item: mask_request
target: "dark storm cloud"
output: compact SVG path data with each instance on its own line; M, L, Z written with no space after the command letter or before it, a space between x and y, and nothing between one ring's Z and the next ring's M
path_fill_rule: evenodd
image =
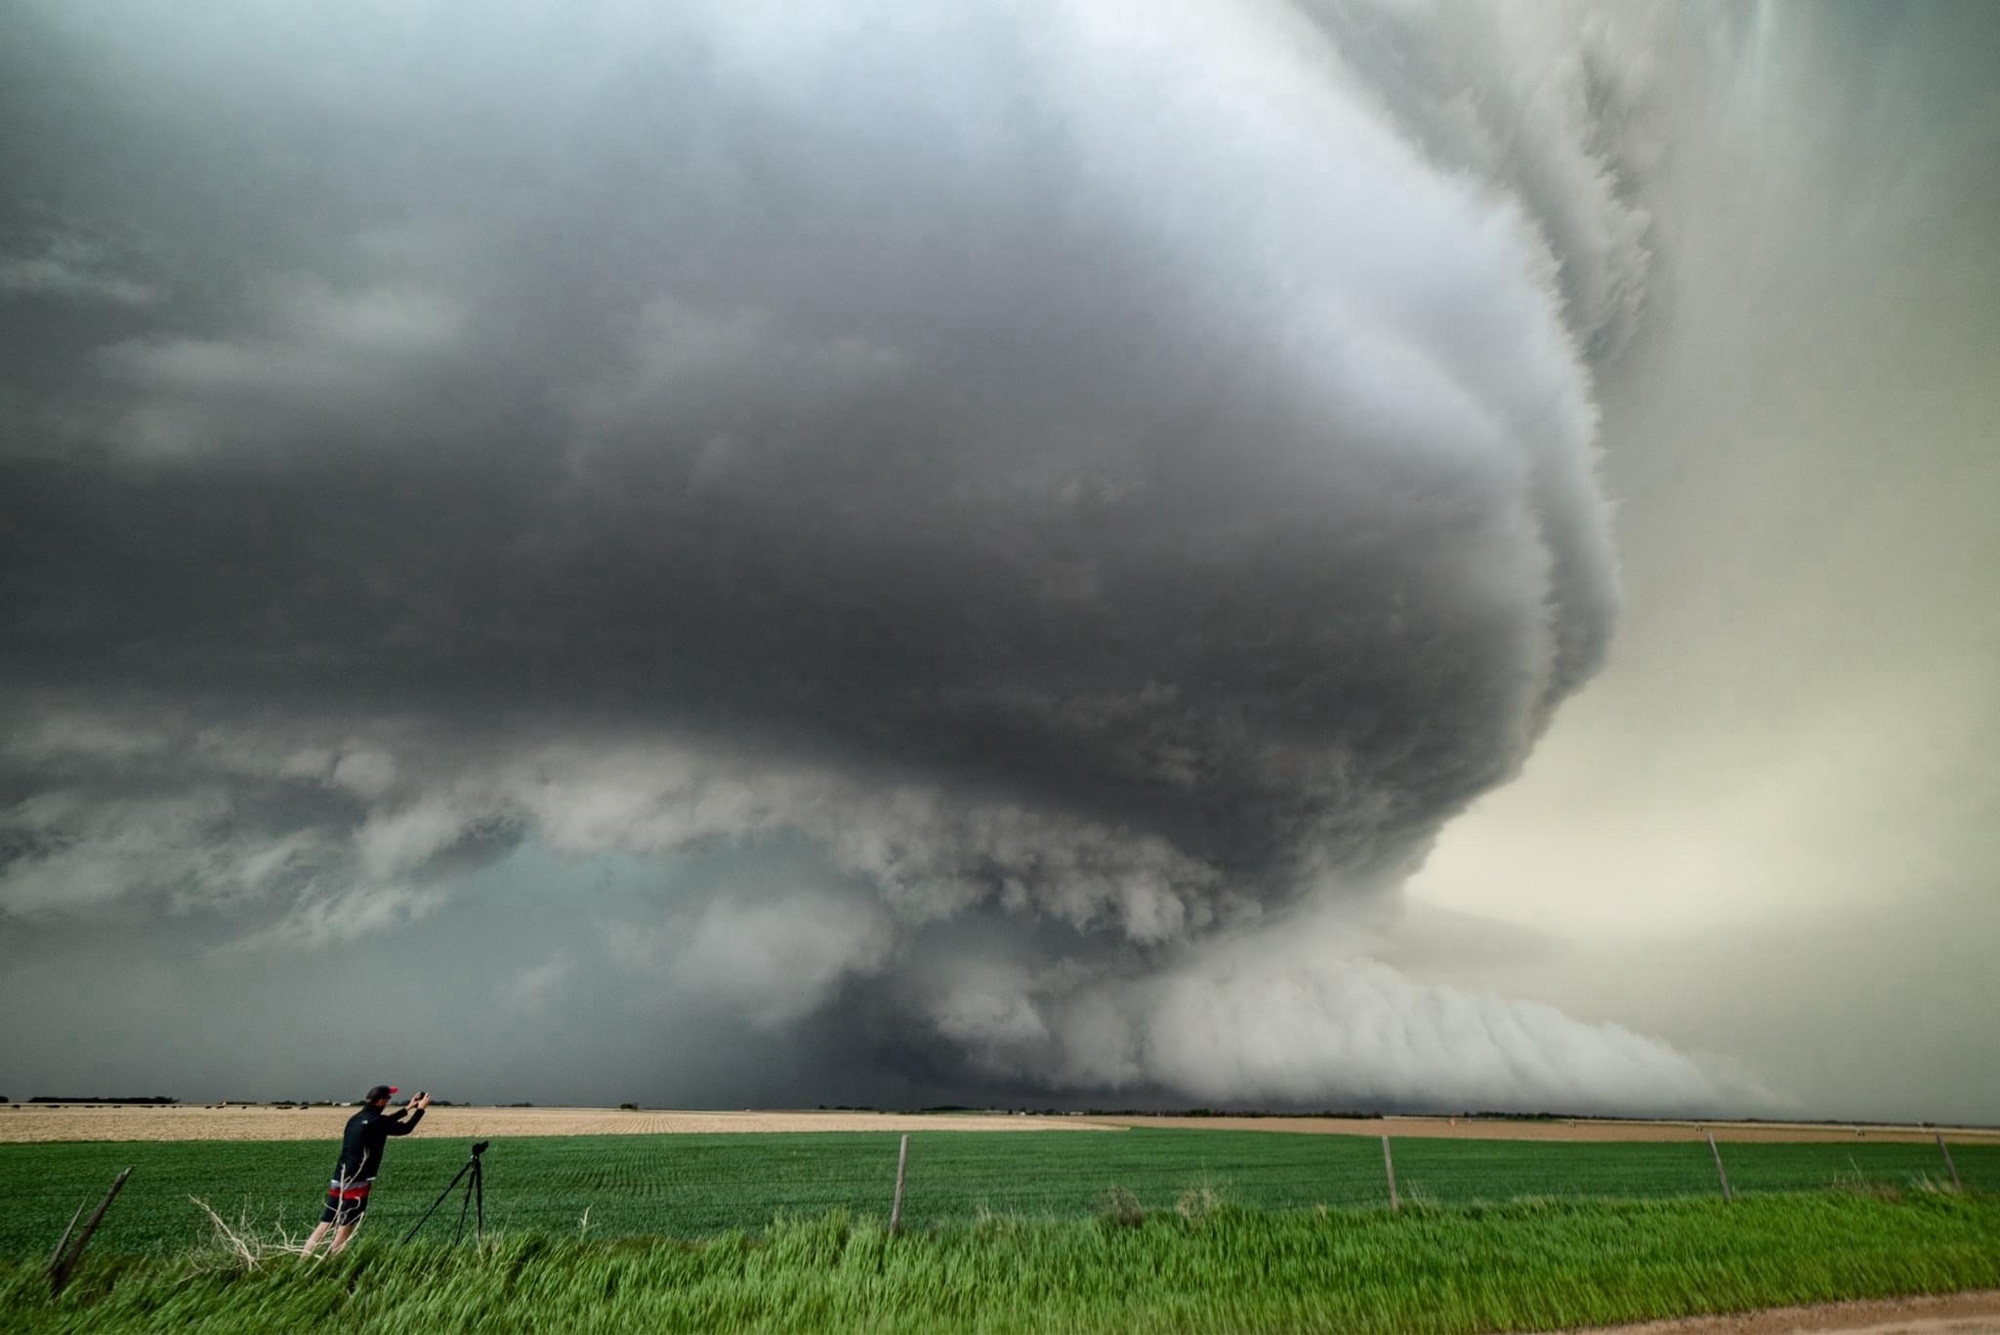
M1623 91L1609 42L1544 19L1495 59L1417 13L1216 6L690 9L669 16L553 7L197 17L68 4L15 20L10 65L75 72L86 114L58 115L77 87L45 76L12 83L15 250L0 258L8 339L56 347L7 382L3 665L10 688L4 909L22 920L167 908L231 913L254 941L333 941L435 911L450 875L531 841L579 859L804 834L838 881L767 901L720 898L634 957L693 978L774 1028L841 1005L877 1016L889 1046L950 1054L981 1080L1312 1096L1332 1083L1403 1098L1489 1049L1502 1075L1459 1080L1498 1101L1700 1098L1701 1078L1658 1044L1366 971L1320 978L1257 923L1394 884L1448 816L1517 769L1554 709L1603 659L1616 600L1584 348L1616 345L1643 284L1645 216L1623 202ZM1326 1036L1435 1012L1437 1038L1391 1060L1330 1055ZM1304 1057L1216 1066L1230 1035L1291 1007ZM1373 82L1354 57L1423 50L1436 59Z

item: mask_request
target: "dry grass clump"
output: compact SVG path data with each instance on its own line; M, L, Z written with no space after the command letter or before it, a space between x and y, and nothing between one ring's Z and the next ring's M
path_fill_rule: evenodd
M1109 1223L1125 1228L1138 1228L1146 1222L1146 1211L1136 1195L1124 1187L1114 1185L1104 1194L1101 1217Z
M196 1247L190 1256L196 1270L203 1273L226 1271L249 1272L278 1257L306 1258L303 1237L296 1237L284 1227L282 1213L267 1231L254 1224L247 1206L234 1226L227 1221L206 1201L190 1195L190 1200L206 1215L213 1231L205 1243Z
M1192 1225L1199 1225L1223 1207L1225 1203L1221 1193L1210 1184L1202 1183L1188 1188L1182 1192L1176 1202L1175 1209L1180 1218Z

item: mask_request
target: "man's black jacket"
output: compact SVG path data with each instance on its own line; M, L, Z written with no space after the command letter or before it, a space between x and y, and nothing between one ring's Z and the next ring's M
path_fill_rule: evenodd
M384 1106L367 1105L351 1117L345 1127L341 1152L334 1175L335 1180L356 1183L372 1180L378 1173L387 1137L410 1134L424 1115L424 1109L390 1111Z

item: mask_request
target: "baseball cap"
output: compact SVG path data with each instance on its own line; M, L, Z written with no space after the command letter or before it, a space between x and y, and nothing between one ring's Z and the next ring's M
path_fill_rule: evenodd
M370 1089L365 1098L364 1102L373 1102L387 1098L394 1094L398 1091L398 1087L392 1085L378 1084Z

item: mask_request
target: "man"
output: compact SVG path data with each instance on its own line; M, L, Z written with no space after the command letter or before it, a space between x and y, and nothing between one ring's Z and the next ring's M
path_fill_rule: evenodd
M305 1243L302 1255L310 1256L331 1228L337 1228L328 1255L341 1253L365 1214L372 1183L379 1169L387 1138L412 1133L430 1102L428 1094L420 1092L405 1108L391 1114L387 1109L388 1100L397 1090L396 1086L378 1085L369 1090L361 1109L346 1122L342 1147L319 1224Z

